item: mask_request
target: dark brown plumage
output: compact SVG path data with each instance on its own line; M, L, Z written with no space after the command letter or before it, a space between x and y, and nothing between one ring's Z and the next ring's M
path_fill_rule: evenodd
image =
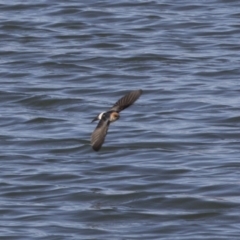
M119 112L125 109L131 105L139 98L142 93L142 92L141 88L140 90L133 91L127 94L116 102L111 109L112 111L116 111Z
M105 137L107 133L110 122L111 121L101 119L98 124L95 130L92 134L91 141L92 147L95 151L99 151L103 143L104 143Z
M110 123L119 119L119 112L125 109L131 105L139 98L142 93L142 90L136 90L127 94L116 102L110 110L106 112L100 113L97 117L93 119L93 121L98 120L100 120L96 128L92 134L91 139L91 143L93 150L98 151L99 151L101 147L104 142L108 129Z

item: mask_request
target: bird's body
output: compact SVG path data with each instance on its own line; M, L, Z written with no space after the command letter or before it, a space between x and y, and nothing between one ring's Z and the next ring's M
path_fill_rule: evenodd
M115 121L119 119L120 117L119 112L123 110L131 105L139 98L142 93L142 90L137 90L129 93L117 101L109 111L100 113L96 118L94 118L92 122L98 120L99 120L99 122L91 137L91 143L93 150L98 151L99 151L105 139L108 129L110 123Z

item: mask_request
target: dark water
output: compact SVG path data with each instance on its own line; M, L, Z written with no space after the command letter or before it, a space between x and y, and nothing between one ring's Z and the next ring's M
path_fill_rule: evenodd
M0 193L0 240L11 239L57 239L176 239L180 240L193 239L239 239L240 233L240 32L240 4L239 0L163 1L44 1L0 1L1 12L0 31L0 164L1 168ZM96 125L89 123L98 113L108 109L119 98L129 91L141 88L145 92L134 106L122 112L120 120L112 124L102 150L96 154L89 145L90 135Z

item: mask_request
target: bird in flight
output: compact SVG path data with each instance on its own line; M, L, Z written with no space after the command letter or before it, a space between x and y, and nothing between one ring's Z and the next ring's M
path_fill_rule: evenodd
M115 121L119 119L120 117L119 111L120 112L125 109L131 105L139 98L142 93L142 92L141 88L140 90L136 90L131 92L127 94L116 102L111 109L105 112L100 113L99 115L92 120L92 122L99 120L98 124L96 128L93 132L91 136L91 147L92 145L93 150L98 151L100 150L102 145L104 142L110 123Z

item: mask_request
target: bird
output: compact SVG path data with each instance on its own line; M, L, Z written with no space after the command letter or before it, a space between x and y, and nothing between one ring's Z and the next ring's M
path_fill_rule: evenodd
M125 109L132 105L141 95L143 91L140 88L139 90L135 90L130 92L118 100L108 111L99 114L91 121L93 122L99 120L97 127L96 127L91 136L91 145L93 150L98 152L101 148L104 142L110 123L114 122L120 118L120 112Z

